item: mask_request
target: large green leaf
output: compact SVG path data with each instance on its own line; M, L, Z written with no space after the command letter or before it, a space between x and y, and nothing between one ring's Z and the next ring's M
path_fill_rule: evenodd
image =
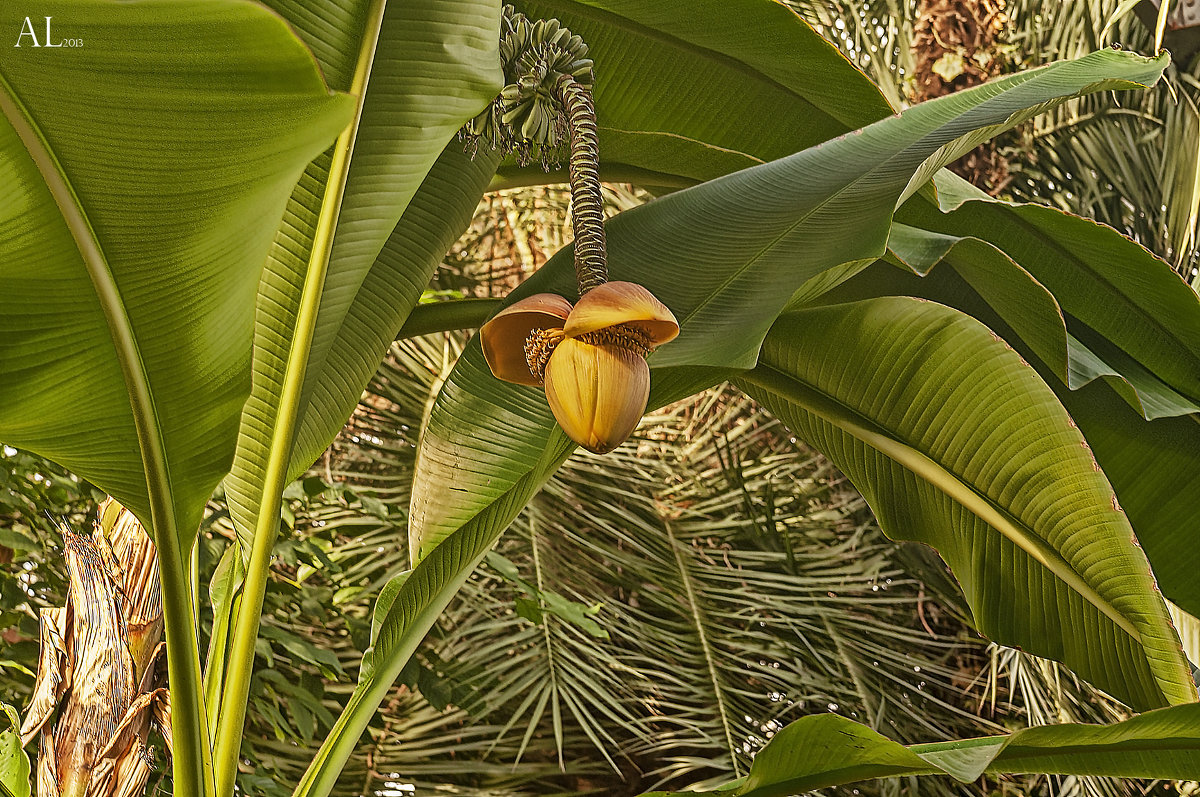
M1090 270L1092 263L1101 263L1110 274L1103 280L1112 294L1090 306L1097 319L1106 317L1100 308L1136 308L1141 324L1121 323L1109 327L1112 338L1103 336L1073 316L1065 315L1056 298L1041 282L994 244L976 237L934 232L894 222L889 240L889 251L921 276L943 261L963 278L967 286L953 286L939 273L925 292L917 285L918 295L952 296L955 307L977 296L1008 324L1065 387L1074 390L1099 379L1104 381L1143 417L1150 419L1200 413L1200 405L1154 375L1143 361L1125 351L1125 346L1137 352L1140 339L1145 358L1161 362L1200 357L1200 344L1193 353L1184 342L1190 337L1200 343L1200 300L1164 263L1113 230L1045 207L1024 207L1068 233L1061 238L1069 243L1073 235L1090 235L1094 245L1088 250L1074 246L1064 249L1056 237L1045 232L1031 234L1045 245L1023 248L1017 255L1041 274L1054 277L1065 259L1058 252L1070 251L1070 259ZM986 237L994 229L986 216L961 226ZM1170 301L1160 303L1157 315L1151 313L1156 288L1164 288ZM1059 278L1064 303L1079 307L1074 291L1068 291ZM793 297L792 304L808 302L813 297ZM1090 347L1075 335L1082 335L1092 343ZM1170 334L1147 328L1151 325Z
M615 278L634 279L646 285L674 311L681 324L681 336L655 355L655 367L698 365L751 368L763 335L794 290L808 279L833 266L858 260L872 260L883 253L893 208L900 197L962 147L1062 100L1099 90L1137 87L1155 80L1166 62L1107 50L1016 75L914 107L846 136L775 161L728 175L619 215L609 223L609 261ZM566 288L571 250L565 250L534 278L539 289Z
M1068 385L1074 389L1102 377L1145 417L1154 418L1200 412L1200 299L1168 265L1137 244L1110 228L1042 205L1003 203L981 193L947 171L936 178L941 213L932 203L913 201L899 210L897 218L943 236L943 240L971 237L982 238L1005 252L1059 299L1072 338ZM929 265L945 254L933 252Z
M1200 513L1200 496L1195 489L1195 475L1200 464L1200 417L1194 414L1145 420L1130 406L1130 393L1117 390L1128 383L1125 378L1092 381L1073 389L1068 386L1061 370L1048 364L1033 337L1047 340L1064 335L1062 315L1045 305L1047 294L1039 298L1033 289L1040 286L1021 267L1010 263L1006 295L1025 299L1007 303L995 292L981 296L978 289L955 272L964 268L975 270L988 267L986 263L968 264L973 250L953 248L945 262L920 279L884 263L875 264L835 290L809 299L809 303L829 304L885 296L907 295L931 299L961 310L978 319L1011 344L1038 369L1078 425L1115 491L1151 564L1164 595L1191 612L1200 611L1200 593L1193 575L1200 566L1200 548L1195 543L1195 519ZM987 261L997 265L995 253L987 254Z
M948 278L947 269L953 269L961 279L963 286L972 290L1009 324L1055 375L1065 383L1069 373L1069 340L1061 310L1055 297L1018 264L993 245L976 237L961 237L936 233L893 222L888 241L889 254L925 279L924 284L937 284L943 293L953 293L960 286ZM888 273L880 280L880 270L888 270L882 262L855 276L853 281L863 285L872 295L883 295L884 286L897 282L920 285L921 281L911 279L903 281L899 274ZM814 297L795 296L789 306L811 303ZM932 279L928 275L939 262L946 264ZM815 296L823 304L830 293ZM956 303L950 303L962 310L970 311Z
M1200 492L1196 488L1197 474L1200 470L1200 417L1194 415L1142 421L1108 385L1092 384L1060 398L1082 430L1132 522L1138 541L1146 552L1163 595L1193 615L1200 615L1200 587L1195 576L1200 570L1200 549L1197 519L1200 515Z
M1194 700L1196 691L1161 599L1125 515L1072 420L1034 370L981 323L946 306L907 298L883 298L807 310L781 317L765 342L759 366L737 381L805 440L828 455L862 492L889 537L922 541L939 551L962 586L978 628L994 640L1064 662L1086 678L1134 707L1146 708Z
M184 546L195 532L203 505L229 466L240 408L247 395L255 289L262 262L290 191L305 163L331 140L347 119L348 99L329 95L310 56L277 17L250 3L238 1L126 4L90 0L42 4L36 13L54 18L57 36L86 39L79 48L5 47L1 56L0 167L5 188L0 204L0 438L58 461L117 497L151 527L152 489L164 503L154 508L155 533L175 525ZM21 30L26 11L9 7L0 19L5 29Z
M1200 462L1200 412L1193 401L1152 372L1151 366L1178 372L1172 361L1194 359L1200 351L1200 300L1164 263L1113 230L1081 218L1034 206L1014 206L981 197L968 202L976 216L958 226L1011 247L1021 260L1019 265L976 238L894 225L890 247L927 276L919 280L878 264L818 301L844 301L884 295L918 295L956 307L983 321L1037 366L1083 432L1130 519L1165 595L1193 613L1200 611L1200 591L1193 576L1200 564L1200 548L1195 544L1194 519L1200 512L1200 495L1193 486ZM1102 287L1103 298L1088 303L1068 287L1071 280ZM906 205L903 216L937 228L944 220L936 211L915 212ZM946 194L961 193L961 183L945 174L938 181L950 207L962 204ZM1062 288L1062 308L1029 270ZM1066 329L1074 329L1107 354L1111 367ZM1062 247L1050 231L1065 230L1070 247ZM980 272L993 273L1003 281L980 281ZM1063 344L1069 353L1069 365L1062 364Z
M938 179L941 214L931 206L902 208L901 215L943 233L981 235L1005 251L1058 296L1070 335L1069 390L1049 381L1082 430L1129 517L1165 595L1194 615L1200 611L1200 590L1194 575L1200 566L1200 547L1196 543L1195 517L1200 516L1200 492L1194 488L1200 456L1200 298L1165 263L1115 231L1083 219L1038 206L1005 204L985 197L949 174Z
M356 297L325 354L322 379L313 382L299 427L288 475L297 477L325 450L357 404L359 397L448 251L468 225L500 158L496 153L480 153L469 159L457 139L451 141L431 168L359 288Z
M893 208L917 170L946 156L947 147L981 129L1023 118L1025 108L1121 83L1116 79L1151 80L1164 63L1106 50L1073 62L1063 62L915 107L849 136L679 192L620 215L607 224L611 276L643 283L671 308L682 325L680 337L651 356L651 367L747 368L754 365L761 338L794 291L811 278L841 263L872 260L884 252ZM453 378L434 405L422 442L414 486L410 528L411 549L417 558L503 492L528 469L531 452L539 450L553 422L537 390L485 382L482 394L451 389ZM513 299L542 290L572 295L573 274L568 247L511 295ZM484 369L477 347L468 348L458 368ZM446 491L449 482L464 488Z
M0 51L0 180L6 188L0 199L0 300L0 438L52 458L119 498L154 532L161 562L173 710L176 790L180 795L197 794L212 777L198 691L199 663L185 561L206 501L229 466L236 440L238 415L249 390L254 301L261 265L292 189L304 166L346 125L351 102L329 93L310 54L277 16L252 3L238 1L117 3L95 0L40 4L36 13L59 24L55 36L83 42L78 47L33 46L29 39ZM20 31L29 10L8 6L0 16L0 27Z
M587 42L596 65L595 93L602 164L606 177L652 185L685 186L785 156L887 116L893 112L876 87L840 53L781 3L751 0L540 0L516 4L531 17L555 17ZM499 172L504 184L566 179L562 171L546 176L539 167L520 169L509 162Z
M309 261L315 256L328 262L309 350L294 353L291 368L303 367L303 382L295 417L302 443L285 453L287 480L306 469L343 425L365 385L450 243L462 230L495 164L483 157L477 165L448 149L437 175L431 177L413 214L401 221L434 164L459 127L494 97L501 84L498 55L499 0L435 0L392 4L381 12L378 2L350 0L334 4L290 0L276 5L322 58L326 71L350 90L358 62L364 91L351 158L340 163L343 174L331 174L329 155L314 161L293 195L262 280L257 316L253 391L242 418L237 455L226 487L231 513L240 535L246 540L256 524L291 346ZM345 180L336 211L322 223L321 209Z
M231 516L250 553L226 670L211 675L224 681L214 749L218 791L232 793L261 608L285 484L307 467L343 425L362 390L448 245L462 228L455 224L477 197L494 164L446 162L450 177L432 181L425 202L448 212L426 231L395 231L438 158L461 125L491 101L501 85L498 50L499 0L434 0L386 5L382 0L346 1L332 15L324 3L283 3L280 7L325 57L332 74L340 74L359 99L353 123L330 152L313 162L294 192L260 284L255 330L253 387L240 425L237 452L226 486ZM374 266L388 240L395 240L401 254ZM297 428L308 419L308 448L296 449ZM428 208L409 224L430 224Z
M914 775L945 774L967 783L985 774L999 775L1031 773L1184 779L1200 777L1200 705L1184 705L1149 712L1110 726L1075 724L1027 728L1006 736L906 746L896 743L865 726L834 714L808 716L791 724L778 733L756 757L748 776L723 787L689 794L729 797L763 797L795 794L875 778ZM653 792L643 797L666 797L670 792Z

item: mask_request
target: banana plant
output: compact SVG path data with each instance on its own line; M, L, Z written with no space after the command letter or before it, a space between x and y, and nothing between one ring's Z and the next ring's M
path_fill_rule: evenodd
M59 34L84 40L82 48L6 47L0 63L0 162L4 171L2 304L2 432L8 443L37 451L71 468L117 497L152 531L159 555L172 697L172 732L177 790L198 795L212 780L188 560L204 504L227 471L249 382L254 304L260 264L300 173L346 123L351 102L328 91L311 56L278 17L255 5L221 0L172 4L46 3L40 12L59 24ZM8 6L0 25L21 29L23 14Z
M569 171L582 233L508 301L540 298L536 358L498 342L494 354L548 389L498 381L479 342L472 342L441 390L422 436L409 532L415 568L384 591L358 686L295 793L324 795L419 641L510 520L579 442L601 449L618 444L641 412L733 376L847 470L893 536L924 539L940 549L963 585L981 631L1061 661L1139 710L1194 702L1195 686L1133 531L1178 550L1180 530L1157 521L1139 469L1138 433L1099 445L1104 411L1075 410L1073 391L1087 381L1130 385L1119 396L1171 395L1172 419L1195 424L1196 302L1173 292L1170 341L1132 325L1093 317L1100 300L1085 294L1078 311L1066 308L1074 283L1012 282L988 265L1034 272L1036 256L996 220L1029 213L955 198L954 184L927 184L955 155L1041 111L1085 94L1153 85L1167 61L1108 50L1010 77L894 115L875 87L784 6L765 0L541 0L503 13L498 0L302 0L115 3L108 0L58 0L39 10L83 47L0 50L0 163L8 186L0 205L0 438L58 461L117 497L152 531L161 567L176 794L233 794L260 618L285 487L328 446L486 188L557 179L551 149L570 139ZM918 258L974 261L985 303L1036 294L1044 317L1017 321L1052 363L1039 373L1000 337L965 311L884 293L832 302L862 277ZM188 559L205 502L222 478L239 542L214 589L213 630L202 678ZM1100 268L1116 240L1071 250L1084 222L1059 214L1036 229L1081 273L1100 276L1136 322L1157 296L1134 275ZM609 410L604 394L562 400L585 369L551 332L602 351L639 389L605 429L581 422ZM600 226L593 188L599 178L633 180L667 196ZM484 322L449 303L428 312L424 328ZM1175 766L1142 760L1125 774L1178 775ZM0 30L22 30L24 16L4 10ZM1146 742L1158 726L1148 722L1126 732ZM464 125L474 157L455 136ZM1152 276L1163 264L1138 256ZM540 153L550 171L527 166Z

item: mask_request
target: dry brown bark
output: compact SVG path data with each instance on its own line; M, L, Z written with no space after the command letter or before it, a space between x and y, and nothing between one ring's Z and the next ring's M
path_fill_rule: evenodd
M169 703L162 662L162 607L155 546L134 516L110 498L101 506L92 536L76 534L63 523L64 551L69 579L67 605L41 610L41 652L34 692L21 732L25 744L39 737L37 785L39 797L137 797L143 793L153 767L148 737L155 726L169 735Z

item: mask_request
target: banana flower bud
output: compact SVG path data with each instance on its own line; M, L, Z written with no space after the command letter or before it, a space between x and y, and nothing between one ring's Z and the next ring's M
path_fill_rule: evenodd
M544 386L548 402L556 420L570 438L594 454L611 451L630 436L646 409L650 383L646 354L677 336L680 327L670 310L643 286L627 282L607 282L585 293L576 305L555 294L536 294L506 307L481 328L481 341L486 361L496 377L516 384Z

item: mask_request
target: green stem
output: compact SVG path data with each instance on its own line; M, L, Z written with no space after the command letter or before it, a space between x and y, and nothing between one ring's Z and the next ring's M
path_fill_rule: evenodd
M204 673L205 700L209 708L208 722L209 734L215 738L217 731L218 708L221 704L222 689L225 681L225 668L229 659L231 626L239 612L242 583L244 579L244 565L238 545L235 541L230 547L230 552L226 554L231 560L228 567L236 572L224 575L232 582L226 586L226 592L221 599L214 600L212 608L213 619Z
M150 525L159 552L168 661L172 700L173 785L179 797L196 797L212 793L213 773L200 689L201 681L198 647L186 561L175 511L170 476L150 383L125 304L103 248L64 170L9 82L0 73L0 110L11 124L41 174L81 255L107 322L129 397L135 430L144 467L151 516Z
M542 625L543 631L543 643L545 647L547 660L547 669L550 675L550 692L553 702L553 714L556 718L559 714L560 690L558 679L557 660L551 628L552 618L546 611L543 573L540 560L539 543L537 528L537 511L531 502L529 516L530 544L532 553L539 608L543 613ZM561 722L553 722L559 770L565 771L563 751L564 743ZM525 737L526 744L532 732L532 727ZM521 750L525 749L523 742Z
M307 363L310 352L334 236L383 17L386 0L372 0L351 90L359 99L354 120L336 141L310 255L274 425L250 554L225 677L214 745L217 796L233 795L263 603L280 519L283 491L286 487Z
M570 176L572 222L574 231L574 262L580 296L608 281L602 196L599 178L599 150L595 111L590 88L568 75L563 75L555 82L555 89L567 113L570 136L569 172Z
M447 331L479 327L503 304L503 298L467 298L457 300L428 303L415 306L396 337L396 341L423 335Z

